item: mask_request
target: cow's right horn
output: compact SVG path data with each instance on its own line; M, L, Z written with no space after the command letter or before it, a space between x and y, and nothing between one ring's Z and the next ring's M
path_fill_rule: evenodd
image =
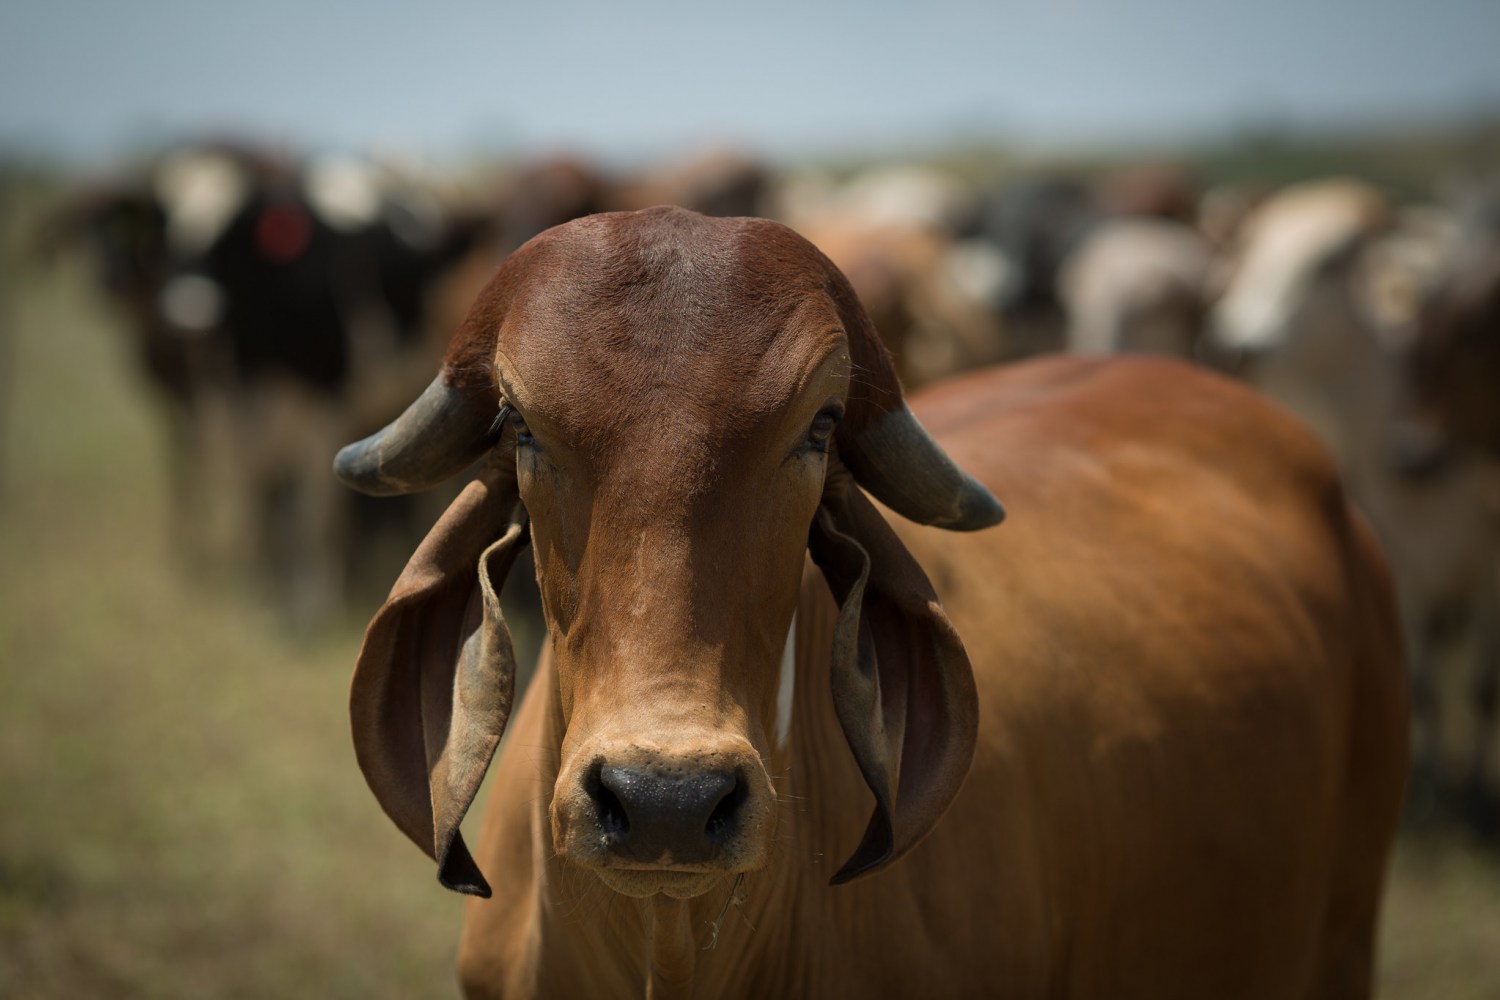
M492 427L497 407L494 401L449 386L441 372L401 416L379 432L341 449L334 461L334 472L343 483L363 493L381 497L427 490L456 475L483 455L493 442Z

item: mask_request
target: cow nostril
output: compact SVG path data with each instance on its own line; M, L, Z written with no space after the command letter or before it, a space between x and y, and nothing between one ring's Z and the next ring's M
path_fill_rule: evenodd
M600 827L613 839L622 841L628 837L630 832L630 824L628 814L615 792L606 786L601 778L600 768L596 767L590 773L585 783L585 790L594 804Z
M601 763L586 779L586 788L605 836L605 847L630 860L647 863L691 864L709 862L729 846L741 832L743 805L750 798L749 783L732 771L702 771L683 760L665 760L634 767Z
M705 829L706 834L711 840L721 843L734 833L738 823L738 815L743 804L748 797L748 789L746 784L737 774L733 779L734 783L715 806L708 819Z

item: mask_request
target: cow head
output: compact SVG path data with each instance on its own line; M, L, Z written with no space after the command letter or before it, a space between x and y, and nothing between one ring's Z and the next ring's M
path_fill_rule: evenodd
M520 545L534 543L561 714L560 764L549 807L555 851L627 895L697 896L722 878L766 863L777 796L767 771L781 658L809 549L840 605L831 676L835 706L853 754L878 803L864 839L835 882L874 870L903 853L937 821L968 770L977 725L968 658L920 569L855 483L911 519L961 531L997 524L1003 512L987 491L955 467L906 410L889 359L843 276L808 243L778 224L657 209L592 217L547 231L507 259L475 304L430 389L391 427L339 453L337 474L365 492L392 493L427 488L485 457L481 473L430 534L370 626L353 681L352 709L357 755L373 790L395 822L438 861L440 881L463 892L489 894L457 831L509 716L514 662L496 594Z

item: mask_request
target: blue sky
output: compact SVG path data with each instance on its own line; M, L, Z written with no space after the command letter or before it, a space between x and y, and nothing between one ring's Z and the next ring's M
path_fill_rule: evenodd
M912 3L763 0L733 4L656 0L502 3L471 0L341 3L300 0L218 3L201 0L5 0L0 7L0 140L89 155L209 128L234 128L314 146L405 145L434 154L569 148L606 157L646 157L717 138L774 153L922 144L963 135L1069 143L1199 135L1279 119L1316 127L1458 117L1500 108L1500 0L1196 0L924 0Z

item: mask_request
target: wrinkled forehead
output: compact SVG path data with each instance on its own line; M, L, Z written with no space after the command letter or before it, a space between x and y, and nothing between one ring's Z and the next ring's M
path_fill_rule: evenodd
M813 247L784 227L753 219L714 219L664 208L647 212L596 216L551 231L524 250L524 270L497 330L495 364L501 387L517 405L580 438L598 437L642 421L687 417L697 426L727 430L769 420L808 392L827 394L826 381L848 377L848 341L829 291L830 266Z

